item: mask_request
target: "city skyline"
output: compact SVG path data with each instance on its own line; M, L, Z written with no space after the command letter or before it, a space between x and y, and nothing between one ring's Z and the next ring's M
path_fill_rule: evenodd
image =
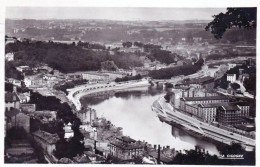
M211 20L213 15L215 15L221 12L225 12L227 8L160 8L140 7L136 8L130 7L6 7L6 19L36 19L40 20L51 19L88 19L111 20L120 20L129 21L142 20L146 21L167 20L174 20L178 21L187 20Z

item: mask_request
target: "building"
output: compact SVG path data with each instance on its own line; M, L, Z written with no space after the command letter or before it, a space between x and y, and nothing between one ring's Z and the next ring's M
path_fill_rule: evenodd
M224 103L229 102L229 98L225 96L211 96L209 97L184 97L180 99L180 109L185 110L186 110L186 104L197 104L218 103Z
M23 103L19 105L21 106L20 107L21 111L28 112L35 112L36 110L36 105L34 104Z
M33 132L32 135L35 140L41 147L44 151L45 152L49 155L53 155L53 151L57 148L56 147L55 145L60 138L59 137L56 133L54 134L53 134L40 130Z
M22 127L28 134L30 130L30 117L25 114L19 110L15 108L10 109L12 110L6 111L5 110L6 126L6 130L8 130L14 127Z
M238 106L237 107L240 109L241 113L241 116L248 117L249 117L250 106L249 106L248 102L238 102L233 104Z
M219 124L226 125L231 125L240 124L242 120L241 118L241 114L242 115L239 107L235 105L223 105L217 108L217 120Z
M203 103L205 104L199 104L198 107L198 117L205 121L210 123L211 122L215 122L216 120L217 109L220 105L221 107L221 103L215 103L207 104Z
M119 158L123 160L130 160L137 156L142 154L144 149L141 143L136 141L133 139L129 137L125 136L118 136L120 137L116 137L115 141L110 142L110 146L109 144L110 149L110 153L111 155Z
M173 94L170 101L171 105L175 107L176 108L180 108L180 98L185 97L207 97L216 96L220 95L214 90L210 89L211 90L206 89L202 89L198 88L200 89L190 88L186 88L182 89L175 89L173 90Z
M205 77L193 79L190 83L190 86L192 86L196 88L200 88L213 89L214 87L214 78L210 77L211 76L207 76Z
M7 53L5 56L5 60L8 61L14 61L14 53Z
M230 81L232 83L236 81L236 74L227 74L227 81Z
M28 66L20 66L16 67L17 71L23 72L26 71L30 70L30 67Z
M81 120L82 124L88 123L92 123L96 118L96 112L95 110L88 107L88 108L85 109L85 108L81 110L76 112L77 117Z
M74 132L71 128L72 124L69 122L67 125L66 123L64 127L65 135L64 133L64 138L67 139L74 137Z
M16 92L15 93L15 89L14 92L9 92L5 93L5 107L6 111L8 111L12 108L19 109L20 107L20 100Z

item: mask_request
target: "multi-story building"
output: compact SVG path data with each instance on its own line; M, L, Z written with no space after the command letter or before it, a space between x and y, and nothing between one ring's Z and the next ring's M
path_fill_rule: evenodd
M226 125L231 125L240 124L242 120L241 117L242 119L241 115L241 111L238 106L234 105L223 105L217 108L217 120L219 124Z
M170 101L171 105L175 107L175 108L179 108L180 106L180 98L185 97L209 97L216 96L220 95L215 91L210 89L211 90L205 89L198 88L200 89L193 88L189 88L191 89L175 89L173 90L173 94L171 99Z
M207 122L215 122L216 120L217 108L221 105L223 104L221 103L215 103L207 104L203 103L205 104L199 104L198 107L198 117L202 119Z
M186 104L197 104L218 103L222 103L229 102L229 98L225 96L211 96L209 97L184 97L180 99L180 107L182 110L186 110Z
M39 130L32 133L33 138L36 140L36 141L41 147L48 155L53 155L53 151L57 148L56 147L55 145L60 138L59 137L56 133L54 134L49 133L41 130Z
M120 137L116 137L115 141L112 141L109 146L110 148L110 153L111 155L119 158L123 160L130 160L137 156L142 154L144 149L141 143L140 143L129 137L123 136L118 136Z

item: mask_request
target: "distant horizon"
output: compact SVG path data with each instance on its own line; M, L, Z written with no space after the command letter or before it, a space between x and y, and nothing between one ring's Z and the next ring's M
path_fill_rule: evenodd
M5 18L5 20L91 20L96 21L94 20L103 21L120 21L125 22L140 21L152 22L161 21L171 21L169 22L174 21L178 22L189 21L211 21L210 19L206 20L208 19L202 20L204 19L195 19L179 20L140 20L142 19L138 20L121 20L105 19L88 19L74 18L70 19L62 18L63 19L59 18L53 18L39 19L35 19L19 18Z
M212 15L216 15L221 12L225 12L227 8L170 8L134 7L74 7L6 7L6 19L19 20L27 19L42 20L103 20L126 21L184 21L195 20L208 21L213 19Z

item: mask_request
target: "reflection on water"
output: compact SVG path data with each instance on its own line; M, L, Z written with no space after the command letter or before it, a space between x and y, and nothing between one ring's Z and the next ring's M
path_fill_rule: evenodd
M82 105L86 104L95 109L96 109L98 117L103 116L113 123L116 127L122 127L124 135L128 135L137 140L146 141L151 144L159 144L162 146L169 146L177 150L190 149L194 149L197 144L210 152L208 153L216 154L218 153L215 145L214 144L203 141L200 139L190 135L181 129L169 125L160 121L155 113L151 111L151 104L157 99L165 93L163 90L155 87L146 88L130 89L126 91L115 92L111 92L107 95L105 95L94 97L89 97L87 96L81 99Z

